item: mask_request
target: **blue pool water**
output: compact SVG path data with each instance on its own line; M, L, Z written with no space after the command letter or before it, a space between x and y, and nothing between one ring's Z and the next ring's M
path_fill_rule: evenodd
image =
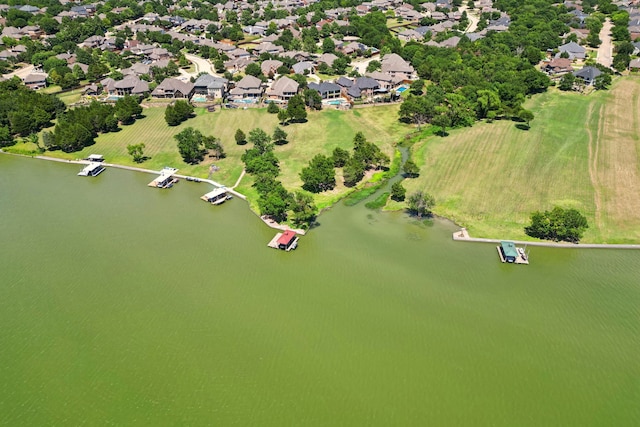
M122 97L115 95L111 95L107 97L107 100L116 101L120 99Z
M340 100L331 100L333 101L328 101L327 104L332 105L339 105L343 102Z
M396 90L396 92L401 93L402 93L408 89L408 87L406 86L402 86Z
M206 97L204 96L195 96L191 99L196 102L206 102Z

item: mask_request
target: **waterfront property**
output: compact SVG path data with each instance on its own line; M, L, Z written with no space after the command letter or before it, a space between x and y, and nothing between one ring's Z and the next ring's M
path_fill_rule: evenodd
M500 258L503 263L527 264L529 263L528 258L525 253L523 248L516 247L514 241L501 241L499 246L497 248Z
M201 199L214 205L218 205L223 203L230 198L227 192L227 188L225 187L215 188L213 191L207 193L201 197Z
M287 230L282 233L277 233L275 237L269 242L268 246L272 248L279 249L287 251L297 248L299 238L295 232L291 230Z
M160 175L147 185L151 187L162 188L170 188L179 180L173 176L177 173L178 169L169 167L165 167L160 171Z
M91 176L93 177L98 175L104 171L105 169L104 165L102 163L93 161L95 162L90 163L81 170L77 175L80 176Z

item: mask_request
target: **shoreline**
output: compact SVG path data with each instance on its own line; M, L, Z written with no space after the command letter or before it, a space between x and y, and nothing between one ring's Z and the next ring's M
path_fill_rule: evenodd
M461 227L461 230L454 232L452 236L453 240L456 241L482 243L499 243L505 240L511 241L516 244L528 246L559 248L588 249L627 249L636 250L640 249L640 244L613 244L573 243L546 242L526 241L503 239L481 238L476 238L470 237L466 229Z
M91 162L87 160L78 160L62 159L45 156L30 156L22 154L10 153L4 151L0 148L0 154L3 154L34 159L50 161L61 163L72 164L87 165ZM306 231L301 229L297 229L282 225L259 214L250 209L260 220L270 228L282 231L291 230L300 235L305 235ZM217 188L226 187L228 192L241 199L247 202L247 197L243 194L238 192L233 188L227 187L220 183L206 178L192 177L185 175L175 174L175 176L186 180L187 177L196 178L201 182L210 184ZM148 169L131 166L122 165L104 162L103 165L109 167L117 169L153 174L157 175L161 172Z
M562 248L587 249L625 249L636 250L640 249L640 244L576 243L578 244L566 243L510 240L517 244L524 245L541 247ZM455 241L481 243L499 243L506 239L484 238L475 238L470 236L465 228L461 226L461 229L452 234L452 239ZM23 154L9 153L0 149L0 154L5 154L20 157L51 161L61 163L67 163L85 165L90 163L86 160L68 160L45 156L31 156ZM282 225L251 210L262 222L270 228L282 231L287 230L291 230L300 235L305 235L307 230L291 228L285 225ZM130 166L108 163L104 163L105 166L123 170L153 174L159 174L159 171ZM238 182L231 188L212 180L193 176L201 182L208 183L217 187L226 187L230 193L247 202L247 197L234 189ZM455 225L460 226L447 217L437 217L450 222ZM320 215L323 211L331 209L332 205L324 208L317 214ZM176 174L176 177L185 179L189 176Z

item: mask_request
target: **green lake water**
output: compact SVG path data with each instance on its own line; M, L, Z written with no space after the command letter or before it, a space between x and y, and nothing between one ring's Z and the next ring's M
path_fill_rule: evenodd
M500 264L494 245L451 241L454 226L443 221L421 223L402 214L378 213L358 206L337 206L319 218L320 226L301 239L298 250L288 253L266 247L275 232L264 225L239 198L215 208L198 199L210 186L182 181L169 191L147 188L152 175L109 169L97 178L77 178L80 166L0 155L0 426L89 425L390 426L490 425L495 426L640 426L640 251L627 250L579 250L530 247L530 266Z

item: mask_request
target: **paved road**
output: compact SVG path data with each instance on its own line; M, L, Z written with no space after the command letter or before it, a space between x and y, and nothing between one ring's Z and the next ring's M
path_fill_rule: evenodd
M470 11L467 5L464 5L459 8L460 13L464 12L465 10L467 13L467 17L469 21L469 25L465 31L463 32L468 33L474 33L477 28L479 21L479 19L476 11Z
M3 78L9 79L13 77L13 76L17 76L21 78L22 79L28 75L33 72L34 67L33 65L29 65L14 71L10 73L2 75Z
M597 61L598 63L607 67L611 67L613 60L613 46L611 32L613 25L610 19L606 18L601 31L599 37L602 42L599 47L597 53Z

